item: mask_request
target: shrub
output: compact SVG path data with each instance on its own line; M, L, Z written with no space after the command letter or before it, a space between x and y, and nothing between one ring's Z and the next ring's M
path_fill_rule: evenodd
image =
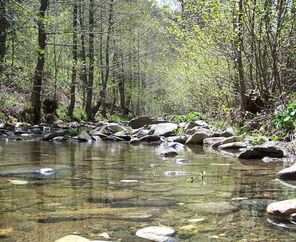
M186 115L177 115L173 116L172 121L177 123L186 122L194 121L199 120L205 120L206 118L207 117L203 114L199 112L191 112Z
M287 131L295 129L296 125L296 102L294 101L292 102L290 102L286 108L285 107L284 111L277 115L273 117L272 123L274 128Z
M78 120L86 120L86 114L85 110L81 107L78 107L74 109L74 118Z

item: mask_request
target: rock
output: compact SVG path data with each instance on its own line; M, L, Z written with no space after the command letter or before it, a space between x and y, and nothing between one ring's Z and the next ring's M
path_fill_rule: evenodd
M125 131L126 129L118 124L116 123L109 123L105 125L98 130L97 129L97 133L98 133L106 135L110 135L118 132ZM90 133L92 134L94 133L94 129L93 132Z
M277 176L281 179L294 180L296 179L296 164L293 165L278 172Z
M172 136L167 138L167 141L170 142L175 142L183 144L185 144L186 140L187 142L188 136L189 135L182 135L178 136Z
M134 198L136 198L139 196L136 192L128 191L107 191L107 192L102 194L99 196L91 198L88 199L88 202L95 203L107 203L115 201L119 201L126 200Z
M78 140L82 142L90 142L92 141L92 137L85 131L82 131L78 136Z
M211 136L211 132L207 130L201 130L197 132L190 136L189 137L185 143L186 144L203 144L203 140L210 137Z
M8 182L14 185L23 185L28 184L28 181L20 180L8 180Z
M59 130L55 130L44 134L43 136L43 140L49 141L55 138L55 137L64 136L67 134L68 134L68 130L62 129L57 129Z
M111 238L109 234L105 232L101 233L97 236L99 236L102 237L106 239L110 239Z
M6 229L0 228L0 238L6 238L10 236L13 231L13 229L11 228L4 228Z
M131 120L130 120L129 125L132 129L136 129L146 126L144 125L149 125L153 123L153 120L149 117L144 116L142 117L138 117Z
M125 141L129 141L131 140L131 136L125 133L127 132L124 131L119 131L121 132L117 132L112 135L115 137L121 139Z
M248 145L246 143L242 142L233 142L229 143L223 144L219 146L218 145L218 149L225 150L238 150L242 148L246 148Z
M197 213L202 213L219 214L225 214L236 210L237 208L230 203L226 202L209 202L205 203L196 203L188 204L187 207Z
M204 139L203 143L204 145L209 146L213 148L216 148L220 146L221 145L229 143L236 142L237 138L233 136L231 137L212 137Z
M202 218L198 218L190 219L187 221L190 223L197 223L202 222L206 220L205 218L201 217Z
M182 164L180 165L184 164L187 164L191 162L191 160L185 159L177 159L175 160L176 164Z
M184 176L189 175L189 173L185 171L167 171L163 174L166 176Z
M138 138L131 138L130 142L128 142L132 145L137 145L141 143L141 140Z
M167 150L166 150L162 152L161 153L160 155L164 157L173 157L177 155L178 154L176 150L174 149L169 149Z
M265 157L280 158L284 156L284 152L279 148L273 145L266 144L268 145L259 145L247 148L243 151L240 154L238 158L243 159L261 159Z
M275 219L280 220L290 220L290 215L294 213L296 213L296 199L289 199L291 200L286 200L272 203L268 205L266 211L267 211L267 215Z
M231 127L229 127L221 133L221 137L228 137L235 136L235 130Z
M158 124L152 125L149 133L150 133L154 135L163 136L167 137L174 134L178 127L178 125L173 123L162 123Z
M171 228L167 227L155 226L151 226L139 230L136 232L136 236L152 241L160 242L164 242L168 240L175 235L175 231Z
M146 135L144 136L139 139L141 143L142 142L148 142L148 143L152 142L156 142L160 141L160 136L158 135Z
M91 241L83 237L76 235L69 235L64 237L63 237L55 241L56 242L89 242Z

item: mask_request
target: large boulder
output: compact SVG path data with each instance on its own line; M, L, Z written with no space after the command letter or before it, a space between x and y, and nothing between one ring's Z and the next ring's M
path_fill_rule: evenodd
M146 126L144 125L149 125L153 123L153 121L150 117L146 117L144 116L142 117L138 117L131 120L130 120L129 125L132 129L136 129Z
M279 148L271 144L268 144L264 145L259 145L251 147L246 148L245 150L241 152L238 158L243 159L261 159L265 157L269 157L280 158L284 156L284 151Z
M277 176L281 179L294 180L296 179L296 164L293 165L278 172Z
M150 133L154 135L163 136L167 137L173 135L178 128L178 125L173 123L162 123L158 124L152 125L149 133Z
M208 138L212 136L212 133L208 130L201 130L194 133L195 134L190 135L186 142L186 144L203 144L204 139Z
M161 242L169 241L170 238L174 236L175 232L172 228L166 227L155 226L151 226L139 230L136 232L136 236L152 241Z
M268 206L266 211L268 216L278 220L290 220L290 215L294 213L296 213L296 199L289 199L291 200L286 200L272 203L269 205Z

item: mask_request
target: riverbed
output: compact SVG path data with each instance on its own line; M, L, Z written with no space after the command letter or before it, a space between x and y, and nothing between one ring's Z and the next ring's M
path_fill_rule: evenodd
M164 147L157 145L143 145L133 146L124 142L115 143L99 141L92 143L71 143L36 141L19 141L1 140L0 145L0 195L0 241L52 242L66 235L75 234L94 240L121 241L130 242L147 241L136 237L136 230L149 226L168 226L177 231L175 241L296 241L296 234L293 228L281 228L268 222L265 213L267 205L274 201L295 198L295 190L276 179L276 172L282 169L282 164L268 164L261 161L243 161L206 150L200 146L191 146L179 152L176 158L164 158L159 155ZM53 169L47 174L38 174L41 168Z

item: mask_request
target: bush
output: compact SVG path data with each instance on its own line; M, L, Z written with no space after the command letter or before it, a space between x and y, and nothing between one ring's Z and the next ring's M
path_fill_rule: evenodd
M296 102L294 101L290 103L289 103L287 107L284 110L284 111L277 115L273 117L272 123L274 128L281 130L287 131L295 129L296 125Z
M86 113L85 111L82 107L78 107L74 109L74 118L80 121L81 120L86 120Z
M191 112L186 115L177 115L173 116L172 121L177 123L186 122L194 121L199 120L205 120L206 118L207 117L203 114L199 112Z
M124 122L129 120L128 119L122 116L115 114L111 114L113 115L109 115L107 119L109 120L107 121L118 123Z

